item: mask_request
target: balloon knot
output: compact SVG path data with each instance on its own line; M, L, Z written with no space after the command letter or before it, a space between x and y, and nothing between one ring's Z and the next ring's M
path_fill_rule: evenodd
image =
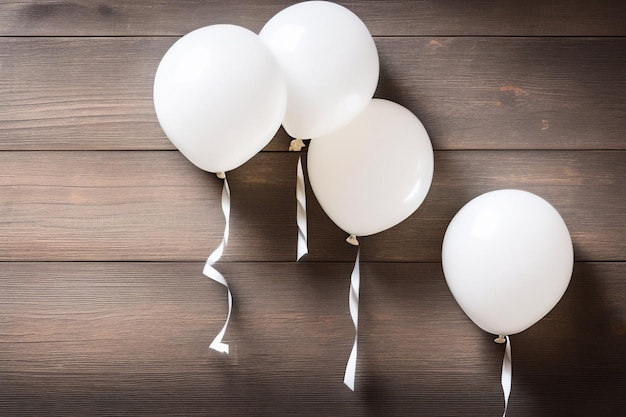
M346 240L346 241L352 245L357 246L359 245L359 243L356 236L352 234L351 235L350 234Z
M502 344L506 343L506 336L504 335L499 335L498 337L494 339L494 342L497 343Z
M219 179L225 179L226 177L226 176L225 172L217 172L216 175Z
M299 139L293 139L290 143L289 147L289 151L297 151L295 152L301 151L302 148L307 146L306 145L303 141L304 140L297 138Z

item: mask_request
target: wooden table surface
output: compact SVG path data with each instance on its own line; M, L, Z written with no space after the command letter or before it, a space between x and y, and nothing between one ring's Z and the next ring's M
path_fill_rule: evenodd
M182 35L201 26L230 22L256 31L290 1L149 0L53 1L1 1L0 6L0 416L501 416L504 407L500 378L503 349L466 317L448 291L441 268L441 241L450 218L471 198L497 188L521 188L542 196L558 209L572 233L576 261L571 284L558 306L531 329L513 336L513 387L507 416L617 416L626 414L626 33L626 4L622 1L492 0L341 1L363 20L374 36L380 58L381 76L376 96L396 101L413 111L425 123L435 150L435 177L426 202L407 220L385 232L363 239L359 358L354 394L343 385L343 373L355 334L348 308L349 278L356 252L308 191L310 254L296 264L295 165L298 155L287 151L289 139L282 129L264 151L230 174L232 211L230 243L217 267L231 283L235 306L225 340L231 343L231 355L220 355L207 347L224 322L227 309L225 288L202 275L203 262L221 241L224 223L220 207L221 181L190 164L165 138L153 113L152 86L156 68L165 51Z

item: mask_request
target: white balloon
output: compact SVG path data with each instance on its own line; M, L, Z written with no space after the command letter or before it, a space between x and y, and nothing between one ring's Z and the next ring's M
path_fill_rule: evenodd
M285 75L288 92L288 104L283 126L288 134L294 138L309 139L325 135L344 126L361 112L372 98L378 82L379 64L376 46L366 26L353 12L335 3L323 1L309 1L296 4L286 8L271 18L259 33L260 38L270 47Z
M193 163L204 170L212 172L224 172L236 168L251 158L271 140L279 128L285 113L286 105L286 84L274 57L257 35L247 29L233 25L214 25L198 29L182 37L164 55L157 69L154 84L154 106L160 125L171 142Z
M348 125L339 130L311 141L307 157L309 179L316 198L329 217L343 230L356 236L366 236L385 230L399 223L411 215L421 204L425 198L432 182L434 166L433 149L428 135L421 122L407 108L387 100L373 98L363 112Z
M526 191L506 189L489 192L470 201L454 216L445 233L442 249L442 264L446 281L455 299L472 321L485 331L498 335L509 335L523 331L544 317L560 300L569 284L573 268L573 245L566 225L556 209L540 197Z

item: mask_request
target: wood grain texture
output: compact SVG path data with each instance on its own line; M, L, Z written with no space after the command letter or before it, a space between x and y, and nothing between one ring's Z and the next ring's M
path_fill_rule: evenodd
M376 38L381 62L381 76L376 96L393 100L410 109L422 120L436 149L626 149L622 123L626 115L626 38L413 38ZM160 59L176 38L0 38L0 149L14 150L45 149L138 150L174 149L160 128L154 112L152 97L153 80ZM287 150L289 139L282 128L266 150Z
M160 128L154 111L152 95L154 75L163 54L174 43L175 39L146 39L16 38L0 39L1 74L0 136L3 149L173 149Z
M0 260L204 260L222 239L224 221L220 206L221 182L212 175L195 168L176 151L154 152L25 152L0 152ZM626 219L623 208L623 185L626 181L626 151L455 151L436 152L433 186L423 205L408 219L399 225L379 234L363 238L363 259L367 261L439 261L443 234L454 214L470 199L490 190L505 188L519 188L538 194L555 206L569 227L578 260L622 261L626 252ZM295 259L296 243L295 206L295 170L297 155L292 153L262 153L229 175L232 194L232 205L230 241L224 256L227 261L290 261ZM344 240L346 235L327 218L309 187L308 210L310 249L307 261L350 261L354 256Z
M384 38L377 41L381 63L381 76L377 95L403 104L415 113L424 123L436 149L626 149L623 132L626 104L626 39L536 38Z
M330 221L308 188L310 254L296 264L295 153L286 152L289 139L282 129L260 155L228 174L232 193L231 235L225 254L217 266L230 282L236 304L225 340L231 343L231 355L219 355L207 347L223 324L227 309L225 288L202 275L203 262L222 239L224 221L220 207L221 181L193 166L173 148L158 126L152 103L152 80L161 57L180 36L200 26L232 22L257 32L272 15L295 1L144 0L0 1L0 416L44 416L498 416L503 409L500 375L503 349L466 317L448 291L439 261L444 229L457 211L473 197L498 188L520 188L536 193L553 204L565 219L573 238L576 262L571 285L555 309L533 327L513 337L513 384L508 417L621 416L626 408L626 217L624 213L626 173L626 3L620 0L481 0L341 1L361 18L372 32L380 55L380 81L376 96L404 104L424 122L436 150L434 182L425 203L406 221L378 235L361 238L362 276L356 393L341 384L354 333L348 306L348 286L356 249L344 242L345 234Z
M567 36L572 35L595 36L625 36L626 30L623 19L623 3L619 0L584 1L534 0L521 3L514 0L478 0L474 1L452 0L440 1L432 0L387 1L380 3L369 0L337 2L349 8L361 18L373 34L378 36L462 35L521 36ZM138 0L131 2L123 0L92 1L88 0L56 1L25 0L3 2L0 6L0 36L124 36L181 35L199 27L221 23L237 24L258 32L273 15L297 1L276 0L227 2L216 0Z
M362 275L359 356L356 394L342 386L343 371L354 335L347 300L351 263L224 263L218 267L229 277L236 303L227 337L234 351L226 357L207 348L226 313L224 288L201 275L202 263L7 263L0 270L0 411L3 415L22 416L39 414L72 416L137 415L155 416L246 415L334 415L357 416L384 415L474 416L497 415L503 410L499 377L503 348L469 321L448 292L439 264L363 264ZM513 388L509 412L511 416L592 416L601 402L604 411L616 416L624 409L626 329L624 263L576 263L570 288L555 309L529 330L513 337Z

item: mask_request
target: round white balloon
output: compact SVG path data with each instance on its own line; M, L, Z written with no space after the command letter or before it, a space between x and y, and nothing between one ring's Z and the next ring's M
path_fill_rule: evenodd
M523 331L544 317L560 300L569 284L573 268L573 245L566 225L556 209L543 199L529 192L518 190L498 190L481 195L470 201L454 216L445 233L442 249L442 264L446 281L455 299L472 321L485 331L498 335L509 335Z
M379 64L377 49L370 33L365 25L353 12L335 3L323 1L307 1L290 6L273 16L260 31L259 36L271 49L285 75L288 92L288 104L283 126L288 134L294 138L309 139L325 135L344 126L361 112L372 98L378 82Z
M158 67L154 82L154 104L157 117L163 130L172 143L193 163L204 170L212 172L225 172L240 166L263 148L273 137L279 128L285 113L286 105L286 84L275 59L267 47L255 33L236 25L214 25L198 29L182 37L164 55Z
M373 99L359 116L344 128L311 141L307 158L309 179L316 198L329 217L345 232L358 236L366 236L385 230L399 223L411 215L421 204L425 198L432 182L434 166L433 149L427 132L416 116L403 106L387 100Z

